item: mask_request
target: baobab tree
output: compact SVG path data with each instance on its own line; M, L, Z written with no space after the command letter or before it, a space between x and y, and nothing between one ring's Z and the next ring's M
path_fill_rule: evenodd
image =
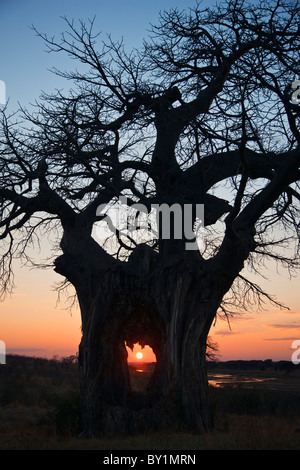
M11 288L12 261L15 256L29 256L28 249L45 234L50 234L55 248L52 266L75 290L81 312L82 338L79 348L81 427L84 435L134 431L173 425L180 422L189 429L208 430L210 425L205 362L207 339L212 323L218 314L229 315L232 310L245 307L248 300L266 297L271 301L278 301L246 276L244 268L248 265L259 271L264 259L274 259L290 269L298 267L299 212L299 105L298 92L300 36L299 2L287 0L252 2L227 0L214 8L201 9L199 4L186 11L173 10L161 13L157 26L152 27L150 37L139 51L127 52L123 44L108 37L103 41L93 32L94 22L67 22L67 31L57 39L39 33L51 52L64 53L78 61L80 71L54 71L74 85L68 92L58 91L41 97L33 111L21 110L22 122L2 113L0 166L1 238L3 245L1 279L3 293ZM130 389L126 347L137 343L151 345L158 362L142 404ZM168 236L164 236L163 223L147 239L140 223L134 223L134 231L126 230L114 220L111 211L117 209L121 220L125 203L136 221L144 210L150 214L151 208L180 208L188 217L182 219L183 231L169 218ZM195 250L196 230L199 207L204 209L200 242ZM99 223L112 230L104 241L99 236Z

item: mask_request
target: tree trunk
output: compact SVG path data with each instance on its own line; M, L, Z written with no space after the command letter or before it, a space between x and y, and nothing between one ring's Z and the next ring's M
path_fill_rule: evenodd
M82 436L92 436L103 434L110 435L122 433L127 434L174 427L199 431L209 430L211 426L207 394L206 351L207 336L220 301L213 274L190 261L186 262L175 258L164 266L156 264L155 255L149 248L138 246L128 262L116 268L89 276L90 281L76 285L82 316L82 338L79 348L80 394ZM127 360L126 344L132 347L135 342L152 347L157 359L156 367L145 393L136 393L131 390Z

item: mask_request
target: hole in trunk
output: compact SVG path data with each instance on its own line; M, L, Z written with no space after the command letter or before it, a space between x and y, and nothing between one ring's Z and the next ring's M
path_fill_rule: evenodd
M142 346L138 343L134 343L132 349L128 346L126 346L127 351L128 355L127 359L129 372L130 382L132 392L139 392L146 391L148 385L153 373L155 369L156 361L156 357L154 353L152 348L148 345Z
M128 406L136 410L152 407L155 402L160 398L159 388L161 379L162 363L162 353L164 345L164 322L156 310L151 306L142 305L132 299L126 307L127 315L119 332L119 337L127 354L127 368ZM123 356L124 363L126 358Z

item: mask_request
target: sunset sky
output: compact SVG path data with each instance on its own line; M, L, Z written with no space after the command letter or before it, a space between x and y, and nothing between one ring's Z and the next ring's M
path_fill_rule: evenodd
M38 98L42 90L49 92L66 84L48 70L53 66L63 70L74 67L74 61L68 62L65 56L54 55L45 53L45 46L32 30L31 25L49 36L57 35L65 30L65 24L61 17L88 20L96 16L95 27L104 34L111 34L114 39L124 38L124 43L131 47L139 47L150 23L156 23L159 11L173 7L186 8L194 5L186 0L109 0L79 0L0 0L0 48L1 52L0 77L6 84L6 98L9 99L8 110L13 111L17 109L17 102L27 107ZM79 309L75 306L70 314L64 299L57 305L57 294L54 289L54 285L63 279L53 271L32 270L22 266L16 260L15 271L15 293L0 304L0 340L5 342L8 353L28 354L43 357L64 356L76 354L81 335L81 326ZM294 340L300 340L300 309L299 278L289 279L288 274L282 270L277 273L275 265L268 265L264 273L268 280L263 279L263 286L279 300L291 309L282 311L266 303L265 310L248 312L230 319L230 326L225 320L218 320L211 330L210 335L213 341L217 343L221 360L240 359L257 359L290 360L292 352L291 345ZM145 347L143 360L153 360L149 350ZM213 3L206 0L203 5ZM128 359L134 360L133 353Z

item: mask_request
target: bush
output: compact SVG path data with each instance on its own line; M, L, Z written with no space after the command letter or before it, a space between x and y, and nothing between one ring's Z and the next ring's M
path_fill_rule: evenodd
M253 389L248 388L227 386L220 388L210 387L210 394L211 408L214 414L218 412L233 414L244 414L254 416L269 414L273 415L276 414L290 419L296 416L300 416L300 406L299 395L295 393L283 391L262 389Z
M79 396L76 394L60 399L55 409L49 413L50 420L53 422L56 434L63 436L69 437L77 435L79 430Z

